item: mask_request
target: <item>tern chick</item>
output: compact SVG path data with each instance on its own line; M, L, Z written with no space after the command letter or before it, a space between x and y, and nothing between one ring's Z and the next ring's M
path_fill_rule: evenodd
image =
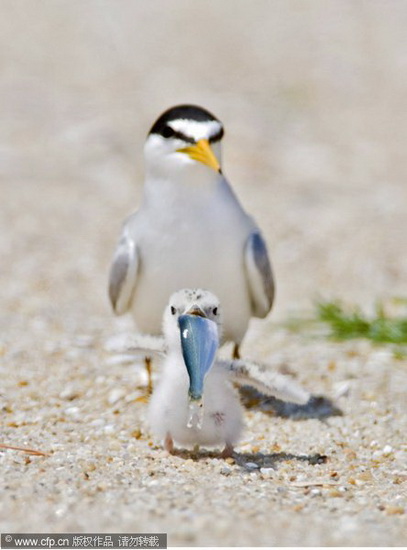
M266 395L301 404L308 402L310 394L285 376L264 371L256 364L241 360L222 360L215 358L222 332L222 312L218 298L209 291L198 289L194 290L184 289L173 294L165 310L163 320L163 330L166 346L166 352L159 381L150 401L148 415L149 424L153 433L164 442L165 449L172 453L175 443L190 448L202 447L223 447L222 457L230 456L241 435L243 428L242 408L240 403L236 386L249 385Z

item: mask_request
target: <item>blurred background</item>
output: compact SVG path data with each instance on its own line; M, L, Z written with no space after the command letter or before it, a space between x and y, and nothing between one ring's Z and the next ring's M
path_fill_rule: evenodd
M407 129L407 4L402 0L311 0L232 0L196 2L185 0L2 0L0 6L0 71L1 283L9 310L31 312L67 308L72 315L110 313L105 290L108 265L123 220L139 203L143 179L143 144L149 128L160 113L174 104L191 101L209 109L225 123L224 170L248 211L259 221L268 242L277 280L277 300L273 320L309 306L317 296L342 299L370 308L377 300L405 292L406 271L407 197L405 152Z
M4 483L0 505L0 531L117 532L169 532L171 545L234 545L387 546L405 544L403 481L405 477L405 367L391 350L365 341L336 343L278 326L292 315L313 316L315 298L338 299L371 313L379 299L390 308L394 297L406 296L407 177L407 1L401 0L0 0L0 443L52 452L50 457L36 457L10 450L0 453ZM267 321L253 323L242 352L280 372L290 373L315 395L329 396L344 412L344 417L298 422L247 411L247 427L240 453L267 452L279 462L270 479L210 460L163 459L144 422L146 407L137 400L146 383L134 358L110 352L106 342L134 329L130 319L113 317L107 298L107 272L123 219L138 206L143 189L143 142L154 120L168 107L185 102L203 105L225 124L223 167L241 201L261 227L269 247L277 283L277 302ZM334 478L342 487L308 489L301 480ZM327 464L312 465L290 458L318 453L329 456Z

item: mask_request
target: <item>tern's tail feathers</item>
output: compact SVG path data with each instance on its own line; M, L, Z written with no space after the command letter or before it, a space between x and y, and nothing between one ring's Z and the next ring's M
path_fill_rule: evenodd
M267 396L272 396L278 399L298 404L304 404L308 402L311 394L289 377L281 374L268 371L263 369L255 363L244 360L236 360L234 361L225 361L221 364L229 371L232 381L239 386L247 385L252 387Z

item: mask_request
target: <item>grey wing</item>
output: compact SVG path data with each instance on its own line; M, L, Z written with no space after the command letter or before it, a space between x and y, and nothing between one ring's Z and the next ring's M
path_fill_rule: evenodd
M274 280L266 245L260 233L257 231L250 235L247 241L245 249L245 260L246 274L252 303L253 315L262 318L266 316L270 310L272 306L274 298Z
M125 228L115 252L110 270L109 279L109 286L108 288L110 301L114 310L117 315L123 314L129 310L132 298L136 284L137 274L139 266L139 256L135 240L128 234Z
M289 377L278 373L274 373L267 369L263 369L255 363L244 360L237 360L233 361L222 361L221 366L225 368L228 372L232 382L239 386L251 386L266 396L272 396L282 400L298 404L304 404L308 402L311 394Z

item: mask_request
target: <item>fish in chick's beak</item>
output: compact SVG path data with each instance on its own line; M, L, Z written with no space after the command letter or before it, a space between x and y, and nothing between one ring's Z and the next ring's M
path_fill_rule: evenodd
M205 377L214 362L217 350L219 346L219 337L217 325L215 322L207 318L203 310L197 306L193 306L187 313L179 316L179 325L180 331L182 352L184 360L188 373L190 382L188 394L191 401L201 401L203 394Z

